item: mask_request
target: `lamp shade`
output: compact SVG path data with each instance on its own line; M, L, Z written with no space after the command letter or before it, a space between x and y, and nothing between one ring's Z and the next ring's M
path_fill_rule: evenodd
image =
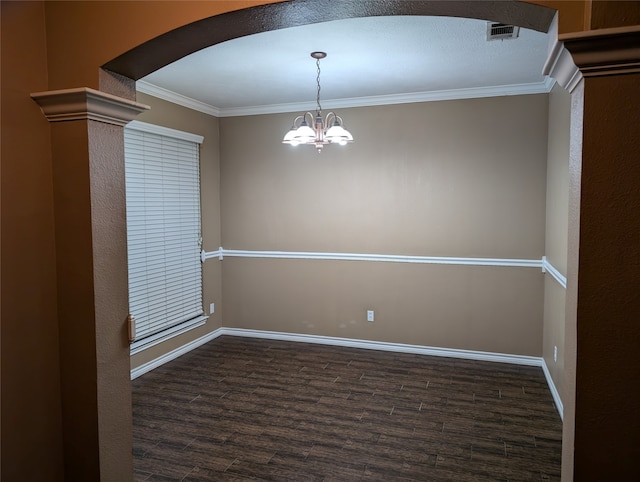
M301 144L312 142L315 138L316 134L315 132L302 117L298 117L291 128L285 135L282 142L286 144L290 144L295 146ZM301 125L297 126L296 125L299 119L302 119Z
M294 141L296 134L297 128L294 126L286 133L283 139L283 143L292 143L292 141Z
M327 140L332 143L336 143L345 144L353 141L353 137L350 132L346 130L343 126L337 122L328 129L325 136Z
M304 143L309 142L313 142L316 137L316 133L305 121L295 132L295 138Z

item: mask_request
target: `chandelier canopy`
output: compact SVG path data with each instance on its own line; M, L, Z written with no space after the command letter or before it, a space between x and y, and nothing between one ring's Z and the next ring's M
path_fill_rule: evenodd
M353 137L349 131L344 128L342 118L333 112L328 113L323 118L320 100L320 60L328 55L324 52L315 51L310 54L312 58L316 59L317 75L317 94L316 101L317 105L315 113L307 112L296 117L291 128L284 137L282 143L289 144L295 146L302 144L314 145L319 153L320 153L324 145L335 143L343 145L354 141Z

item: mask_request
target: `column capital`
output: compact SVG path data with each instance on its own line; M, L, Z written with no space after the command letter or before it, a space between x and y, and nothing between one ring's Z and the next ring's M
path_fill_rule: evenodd
M640 26L630 26L595 30L560 35L559 39L570 53L576 65L584 77L595 77L635 73L640 73Z
M115 125L123 126L136 117L142 112L149 109L149 106L86 87L33 93L30 97L40 106L43 113L50 122L82 120L92 120Z

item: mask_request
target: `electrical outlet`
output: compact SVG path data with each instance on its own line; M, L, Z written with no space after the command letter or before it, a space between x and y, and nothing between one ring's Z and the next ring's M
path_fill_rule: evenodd
M374 322L374 311L372 310L367 310L367 321L370 322Z
M210 303L210 307L209 314L212 315L215 313L215 303Z
M557 362L558 349L557 346L554 346L554 352L553 359L554 357L554 362Z

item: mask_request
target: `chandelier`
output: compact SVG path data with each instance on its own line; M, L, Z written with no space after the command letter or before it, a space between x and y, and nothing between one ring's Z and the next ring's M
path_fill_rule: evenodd
M317 95L316 100L317 106L315 114L308 112L295 118L291 128L284 137L282 143L289 144L295 146L302 144L314 145L319 153L320 153L324 145L335 143L342 145L353 142L353 137L350 132L344 128L342 118L337 115L333 112L329 112L323 119L320 101L320 60L328 55L324 52L315 51L310 54L312 58L316 59L317 75Z

